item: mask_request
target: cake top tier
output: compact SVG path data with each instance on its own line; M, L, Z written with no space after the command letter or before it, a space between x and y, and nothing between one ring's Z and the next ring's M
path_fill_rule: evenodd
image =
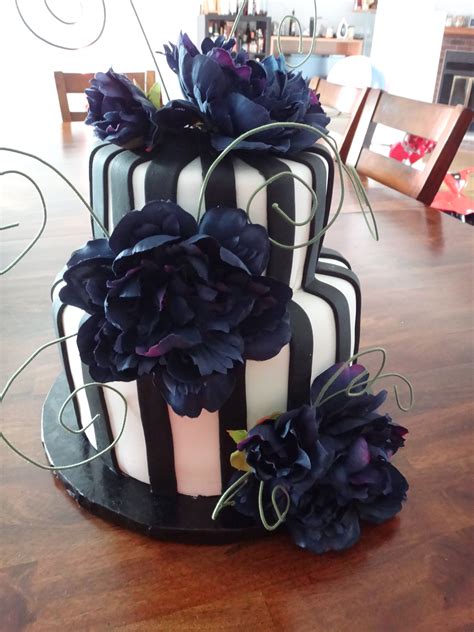
M225 40L223 35L214 41L206 37L199 50L186 34L181 34L176 45L165 46L166 60L178 77L184 99L172 100L163 105L160 86L156 83L146 94L124 75L116 73L111 69L105 73L99 72L91 82L91 88L86 91L89 107L86 123L93 125L99 138L129 149L145 148L148 152L158 148L166 136L173 135L185 138L191 127L208 136L215 150L223 151L244 133L249 135L236 143L236 148L280 154L294 153L310 147L318 137L324 136L329 121L320 104L317 96L300 73L288 68L283 57L268 56L262 61L251 60L245 50L235 50L235 39Z

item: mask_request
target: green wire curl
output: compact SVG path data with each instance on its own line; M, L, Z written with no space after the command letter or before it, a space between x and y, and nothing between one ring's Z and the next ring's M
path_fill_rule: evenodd
M281 217L294 226L299 227L309 224L315 217L317 210L318 200L316 192L299 176L297 174L290 172L281 172L271 177L259 186L252 194L246 206L246 212L250 220L250 208L253 201L258 194L262 190L275 181L283 177L290 177L300 182L310 193L313 199L311 210L309 217L301 222L291 219L280 207L277 203L273 203L272 207ZM269 241L279 246L279 243L269 237ZM293 249L293 246L285 246L288 248Z
M19 5L18 0L14 0L17 11L21 20L27 29L37 38L47 44L59 49L71 51L75 51L87 48L95 44L101 37L105 29L107 18L105 0L100 0L100 4L102 8L102 20L98 35L90 42L80 47L70 47L58 44L55 43L41 36L29 25L22 12ZM77 24L78 21L68 22L58 17L51 9L45 0L46 7L53 17L57 20L68 26Z
M101 415L95 415L91 421L84 427L78 430L72 429L63 422L64 411L71 400L81 391L93 386L109 389L118 394L124 403L124 414L122 424L116 438L106 447L87 459L72 464L62 465L56 465L48 466L28 456L13 444L6 436L3 432L0 432L0 439L15 453L29 463L36 466L41 469L51 471L59 471L71 469L90 463L113 449L122 436L126 425L128 406L126 399L120 391L114 387L105 383L91 382L80 386L71 393L69 395L63 403L58 413L58 423L67 431L74 434L83 434ZM15 380L31 363L42 351L51 346L77 336L76 333L57 338L42 345L32 353L18 369L13 374L9 379L0 394L0 402L2 402L11 386Z
M309 246L316 242L330 229L337 219L342 209L345 191L343 175L344 170L353 186L371 236L378 242L379 236L375 217L367 196L360 193L363 189L360 179L356 171L345 167L342 162L334 139L320 128L316 128L303 123L289 122L277 122L263 125L243 133L226 147L212 163L207 171L202 184L198 200L197 222L200 218L206 190L213 172L224 158L244 140L253 135L268 130L279 128L287 128L300 129L312 132L315 136L324 140L334 154L341 185L341 194L337 208L332 218L324 228L311 239L303 243L290 246L271 239L273 244L281 248L291 250ZM375 229L371 227L365 215L364 205L366 205ZM259 187L258 191L268 184L268 180ZM290 220L286 213L284 215Z
M263 492L265 483L260 480L258 496L258 506L260 519L264 528L268 531L272 531L278 528L285 520L291 504L289 495L286 489L280 485L276 485L273 489L271 495L271 503L277 519L272 525L267 521L263 504ZM247 483L250 477L255 474L253 470L246 472L233 483L220 497L215 507L211 516L212 520L216 520L221 511L226 507L230 507L235 505L234 498ZM285 507L282 512L278 505L276 497L279 492L284 494L286 502Z
M320 391L318 397L313 405L317 408L338 395L343 393L350 397L357 397L369 392L369 390L376 381L389 377L396 377L407 385L409 392L409 403L405 407L401 402L399 392L397 385L393 385L395 398L398 408L406 413L414 407L414 391L413 386L409 380L401 374L393 372L383 373L386 362L387 354L385 349L381 347L373 347L353 355L341 365L337 371L332 375ZM337 391L326 397L324 397L330 387L348 366L363 356L379 352L382 356L381 364L373 377L361 383L361 378L369 377L369 373L366 369L360 374L354 377L345 388ZM353 391L354 387L359 390ZM361 391L359 387L363 387Z
M30 252L40 238L45 229L48 218L48 214L47 207L44 196L40 188L34 180L24 172L15 170L9 170L0 173L0 175L16 174L29 180L36 190L40 198L43 211L43 219L41 227L36 234L21 253L9 264L4 269L0 270L0 276L8 272L16 266L23 257ZM32 158L51 169L55 173L69 186L85 206L89 214L98 225L106 237L109 238L109 233L102 222L79 191L66 176L55 167L43 159L31 153L21 150L8 147L0 147L0 151L5 151L18 154ZM0 227L0 230L5 230L20 226L18 222Z
M142 34L156 70L163 90L168 101L170 100L169 94L161 72L159 67L158 62L153 51L150 43L143 26L142 22L136 9L133 0L130 0L130 4L132 8Z
M228 38L227 37L227 41L233 38L234 35L241 18L243 14L244 9L248 2L248 0L243 0L240 6Z
M298 52L300 55L303 51L302 32L302 28L300 20L293 15L285 15L280 22L277 35L277 46L279 55L284 55L281 45L281 38L283 25L286 20L291 20L295 22L298 28L298 35L299 39L298 48ZM288 67L294 69L298 68L304 64L313 54L316 42L317 18L317 7L316 0L313 0L314 8L314 27L310 49L306 56L297 64L293 65L286 61L285 62Z
M14 258L12 262L2 269L0 271L0 276L5 274L15 266L34 246L40 238L46 226L47 220L47 209L44 197L40 188L34 180L30 176L23 172L15 170L9 170L0 172L0 176L15 174L27 179L33 186L36 190L41 200L43 215L42 223L38 231L31 241L23 250L19 255ZM0 230L8 230L8 229L20 226L19 222L0 227Z

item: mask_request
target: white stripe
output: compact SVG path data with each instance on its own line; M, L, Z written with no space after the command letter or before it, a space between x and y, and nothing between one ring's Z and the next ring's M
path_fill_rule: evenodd
M351 356L354 352L355 340L355 326L357 307L357 300L356 293L353 286L349 281L319 272L315 275L316 279L332 286L344 294L349 307L350 316L351 350Z
M294 178L289 177L283 180L287 186L293 187L294 191L295 221L299 223L309 219L311 210L312 201L312 197L309 190L300 182ZM308 247L304 247L293 249L292 266L289 286L298 290L301 286L303 273ZM312 186L312 171L305 165L289 160L282 160L290 169L295 174L302 178L311 190ZM295 236L294 241L295 245L307 242L310 236L310 222L300 226L294 226ZM325 209L320 209L322 213Z
M247 429L252 428L259 419L275 412L284 412L287 408L290 352L288 343L278 355L268 361L247 361L245 377L247 408Z

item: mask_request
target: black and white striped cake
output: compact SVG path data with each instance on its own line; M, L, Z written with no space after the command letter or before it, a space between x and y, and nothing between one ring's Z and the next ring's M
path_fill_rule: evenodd
M180 417L169 408L148 375L134 382L112 383L128 400L128 414L124 434L113 450L103 457L116 474L132 477L151 487L158 495L219 496L227 486L231 475L229 456L235 447L226 430L252 427L262 416L296 407L308 401L310 385L315 376L334 363L348 359L358 348L361 299L358 279L343 256L322 248L322 239L308 247L286 250L273 246L266 274L290 284L294 293L290 308L292 339L275 358L262 362L248 361L238 373L237 385L229 400L217 413L204 412L196 419ZM225 159L214 172L205 195L205 208L221 205L245 208L251 195L266 179L283 172L290 172L302 178L317 194L317 212L311 224L293 226L280 217L271 206L276 202L298 224L311 215L312 196L299 180L283 176L256 194L250 209L251 220L266 227L271 238L290 245L306 242L327 224L333 184L333 162L324 148L316 147L286 159L249 152L238 152ZM198 198L204 176L215 156L197 143L169 143L153 156L125 150L109 144L101 144L93 150L90 160L91 194L93 209L110 231L124 214L154 199L173 200L191 214L197 215ZM123 407L115 394L106 389L90 388L80 392L75 403L76 414L80 425L86 427L98 411L101 417L85 431L88 439L97 450L106 447L118 433L122 424ZM75 338L62 343L62 355L71 391L91 380L86 366L81 363ZM53 289L54 313L59 335L74 333L86 315L79 308L63 305L58 296L62 282L60 277ZM95 236L101 236L100 227L93 226Z

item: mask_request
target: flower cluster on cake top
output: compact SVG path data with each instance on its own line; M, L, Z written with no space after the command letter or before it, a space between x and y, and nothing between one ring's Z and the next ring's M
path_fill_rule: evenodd
M367 391L369 376L365 368L357 363L351 366L336 364L317 377L311 388L311 402L297 409L263 419L251 431L230 432L238 444L230 461L235 467L249 474L232 499L236 510L257 519L263 515L278 517L284 513L287 527L297 545L316 553L344 550L354 545L360 537L360 523L364 521L379 524L391 518L400 511L408 489L408 482L390 462L392 457L404 444L405 428L394 423L388 415L376 411L386 399L386 390L375 395ZM236 474L232 483L239 479Z
M62 302L78 307L91 315L79 328L77 342L82 361L87 365L93 379L102 382L134 380L143 375L152 374L164 398L178 414L197 418L203 409L216 412L228 398L235 385L235 369L246 360L266 360L275 356L290 339L288 304L293 292L286 284L262 275L268 263L270 244L266 230L261 225L251 225L244 210L221 207L207 211L198 225L193 217L172 201L152 201L141 210L127 213L116 226L109 239L94 239L72 254L63 277L66 285L59 291Z
M155 87L146 94L125 76L110 70L105 73L97 73L86 93L89 106L86 124L93 125L98 138L127 148L152 150L169 134L181 133L189 127L196 127L207 135L215 150L222 150L242 134L263 125L274 123L301 123L324 131L329 121L320 104L317 96L300 73L287 69L283 55L276 57L271 55L260 61L250 59L246 50L234 51L235 39L225 40L222 35L214 41L208 37L203 41L200 52L186 34L181 34L177 45L165 46L166 58L170 67L178 76L184 99L172 100L163 106L159 89ZM263 150L281 154L298 152L313 145L318 135L307 129L277 127L259 132L238 144L239 149Z

